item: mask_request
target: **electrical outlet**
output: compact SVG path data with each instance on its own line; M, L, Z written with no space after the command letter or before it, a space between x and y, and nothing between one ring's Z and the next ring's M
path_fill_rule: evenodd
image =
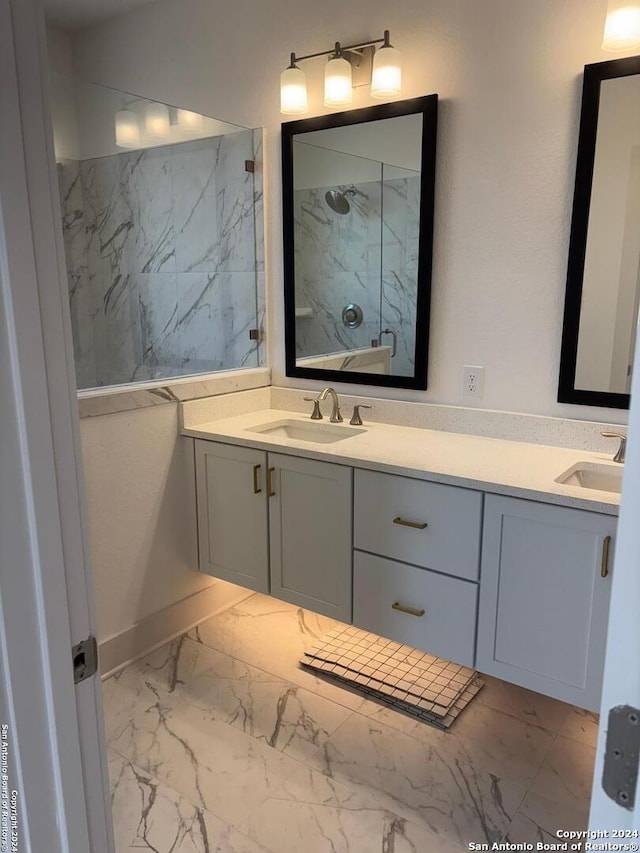
M462 388L463 397L472 397L479 400L483 398L484 392L485 367L481 366L475 366L465 365L463 368L463 390Z

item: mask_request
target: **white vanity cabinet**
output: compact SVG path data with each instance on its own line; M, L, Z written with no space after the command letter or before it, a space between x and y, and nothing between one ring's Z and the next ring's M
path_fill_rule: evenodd
M608 617L616 517L376 471L206 440L195 440L200 570L336 619L530 689L585 708L599 707Z
M195 440L195 447L199 559L200 571L260 592L269 593L269 549L266 478L267 468L267 454L262 451L209 441Z
M198 517L199 562L201 571L248 588L263 592L348 623L352 615L352 472L350 467L211 441L195 440Z
M352 468L344 466L286 455L268 453L270 487L269 511L271 581L271 595L347 623L352 621Z
M488 495L485 504L476 667L481 671L587 709L597 709L600 701L611 584L610 575L617 518L589 512L517 499Z

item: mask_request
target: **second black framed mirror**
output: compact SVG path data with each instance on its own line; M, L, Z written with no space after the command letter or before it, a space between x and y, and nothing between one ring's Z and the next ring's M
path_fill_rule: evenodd
M632 366L635 350L640 297L640 108L640 56L587 65L584 70L582 106L567 278L558 401L568 403L629 409Z
M282 124L286 374L293 377L425 390L427 381L438 95L417 98Z

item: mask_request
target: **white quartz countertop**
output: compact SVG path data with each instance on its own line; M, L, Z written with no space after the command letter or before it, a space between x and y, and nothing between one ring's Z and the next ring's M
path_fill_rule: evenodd
M351 427L346 421L335 428L347 431L366 430L339 442L323 444L252 432L252 427L283 420L310 422L309 416L294 412L268 409L182 428L180 433L192 437L293 455L479 490L613 515L618 515L620 495L558 483L554 480L577 462L615 464L607 454L411 427L366 422L362 428ZM326 417L321 423L329 424Z

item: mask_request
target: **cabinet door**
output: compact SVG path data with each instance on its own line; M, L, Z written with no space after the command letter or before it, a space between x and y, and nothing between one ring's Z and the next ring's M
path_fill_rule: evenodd
M260 592L269 592L267 497L266 488L266 452L208 441L195 440L199 553L199 566L203 572Z
M601 691L611 582L611 566L603 566L603 556L610 540L609 563L612 558L616 521L614 517L516 499L486 496L478 631L477 668L481 671L585 708L598 709Z
M271 491L269 510L271 567L271 591L274 596L345 622L351 623L352 595L352 469L341 465L270 453L268 457Z

